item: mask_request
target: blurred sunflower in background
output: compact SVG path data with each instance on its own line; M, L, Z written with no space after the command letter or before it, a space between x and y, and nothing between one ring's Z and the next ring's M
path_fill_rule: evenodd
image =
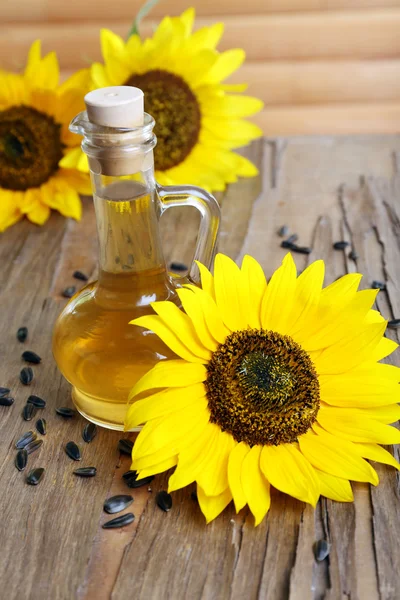
M126 418L126 430L144 424L132 450L132 468L139 473L139 479L177 467L169 479L169 492L196 482L200 507L209 522L233 500L238 513L247 503L258 525L270 509L270 486L314 506L320 495L343 503L354 500L350 480L378 484L378 475L366 459L388 464L398 469L400 465L380 444L399 444L400 432L390 425L400 418L400 368L378 362L397 349L397 344L384 336L387 322L373 307L377 290L358 291L361 274L348 274L323 289L324 263L316 260L299 277L292 256L287 255L268 283L260 265L251 256L245 256L241 268L225 255L216 256L213 275L201 264L202 289L189 284L177 290L184 312L170 301L154 302L152 306L156 314L140 317L131 323L154 331L180 359L159 362L133 388L130 398L139 398L129 406Z
M34 224L42 225L46 222L53 208L64 216L79 219L81 215L81 202L78 193L91 194L89 177L75 168L65 167L64 161L70 152L79 148L81 138L69 132L68 127L71 118L84 108L83 96L88 85L88 74L83 71L77 73L64 83L59 86L59 67L55 53L50 53L42 58L40 40L32 44L24 74L16 74L0 70L0 232L19 221L25 214Z
M222 22L192 33L195 12L192 7L178 17L165 17L160 24L152 37L142 41L136 32L125 42L121 37L106 29L101 30L101 45L104 64L94 63L91 68L92 87L104 87L116 85L132 85L143 90L145 97L145 110L154 117L156 124L155 131L158 141L155 150L156 179L163 185L180 184L192 184L216 191L223 190L227 183L235 182L240 177L251 177L257 175L257 169L250 161L232 151L262 135L260 128L244 118L259 112L263 105L260 100L240 94L247 87L240 85L227 85L222 82L241 65L245 57L244 50L234 49L220 53L216 47L223 33Z

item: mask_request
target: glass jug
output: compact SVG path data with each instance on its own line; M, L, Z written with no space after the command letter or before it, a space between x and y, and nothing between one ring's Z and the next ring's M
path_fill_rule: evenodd
M157 141L153 131L155 122L151 116L143 112L139 117L139 126L120 127L124 121L107 106L107 119L95 119L108 126L94 122L86 102L87 109L72 120L70 130L83 136L82 149L87 154L89 162L99 243L99 279L86 286L71 299L60 315L55 325L53 339L53 353L59 369L72 386L72 395L75 406L82 415L94 423L113 429L123 429L128 395L136 381L159 361L176 357L154 333L128 323L133 319L153 312L150 302L168 300L179 304L176 288L189 280L170 275L167 271L160 240L159 219L166 210L175 206L195 206L202 215L194 258L209 267L213 258L220 220L220 210L215 198L202 189L190 186L162 187L155 182L153 151ZM86 95L85 102L92 94L102 95L117 106L119 98L144 96L137 88L116 87L97 90ZM198 283L198 270L193 261L187 278ZM118 127L108 125L117 122ZM125 115L130 110L125 106Z

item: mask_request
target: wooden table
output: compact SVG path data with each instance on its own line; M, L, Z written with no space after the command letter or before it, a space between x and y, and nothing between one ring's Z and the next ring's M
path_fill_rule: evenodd
M341 504L321 499L315 512L310 507L275 491L269 515L256 530L246 508L237 515L231 507L207 527L189 488L175 493L173 510L166 515L155 504L155 492L166 487L166 475L156 477L150 488L134 489L136 522L124 529L107 531L100 528L106 517L101 507L108 496L128 491L120 475L130 467L130 458L117 452L118 433L102 430L89 446L82 441L83 418L63 420L55 414L55 406L70 405L70 388L58 372L51 355L51 331L55 319L65 301L59 292L75 282L71 275L76 268L94 276L96 260L95 224L91 202L86 200L82 223L67 221L55 214L43 229L23 221L0 237L1 290L0 385L11 387L16 403L10 408L0 407L0 545L0 597L6 600L139 599L238 599L305 600L309 599L388 600L400 598L400 509L398 480L394 469L377 464L381 486L354 485L355 504ZM367 287L373 279L387 281L387 292L380 293L377 305L386 318L400 317L400 174L399 170L400 136L347 138L302 138L255 143L247 153L260 165L261 177L234 185L221 199L223 215L219 249L238 260L247 252L257 257L269 275L285 255L276 232L283 223L299 234L299 243L313 246L312 256L295 255L300 270L312 259L326 259L328 283L345 272L358 270L366 274L362 284ZM31 426L19 416L29 393L36 393L49 401L43 413L49 424L42 449L29 457L30 466L45 466L45 477L37 488L25 485L25 475L14 468L15 440ZM189 261L198 223L190 209L169 211L163 224L167 259ZM29 326L29 339L24 346L41 354L43 363L35 368L35 382L27 389L18 380L23 347L14 336L20 325ZM75 466L62 449L69 439L79 442L83 450L83 464L98 466L97 478L84 480L71 475ZM317 564L311 551L315 540L326 537L332 544L329 559ZM360 256L356 264L345 253L332 250L333 241L349 239Z

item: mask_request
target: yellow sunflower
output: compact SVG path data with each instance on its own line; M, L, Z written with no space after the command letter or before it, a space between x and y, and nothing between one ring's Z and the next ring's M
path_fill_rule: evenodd
M50 53L42 59L40 41L35 41L31 47L25 71L20 75L0 70L0 232L14 224L25 215L34 223L41 225L48 219L51 209L57 210L64 216L79 219L81 215L81 204L78 193L91 193L88 175L73 168L64 168L63 161L70 152L79 150L80 138L69 132L68 127L71 118L84 108L83 98L84 94L83 88L88 85L88 75L84 72L78 72L59 87L59 68L55 53Z
M156 178L162 185L179 184L194 184L213 190L223 190L226 184L236 181L238 176L249 177L257 175L257 169L251 162L231 150L244 145L263 134L258 126L243 119L257 112L262 108L262 102L255 98L227 91L242 92L247 86L222 84L224 80L240 66L245 57L244 50L234 49L221 53L215 49L223 33L223 24L219 23L192 33L195 10L190 8L179 17L165 17L151 38L142 41L138 35L132 35L127 42L107 29L101 30L101 44L104 64L96 63L90 68L94 87L104 87L116 85L130 85L141 88L145 95L145 110L155 118L156 123L155 132L158 140L155 155Z
M133 448L132 466L142 478L177 466L169 480L169 491L176 490L196 481L200 506L208 521L213 520L233 499L237 512L247 504L259 525L270 507L270 485L314 506L320 495L342 502L353 501L350 480L378 484L378 474L365 458L399 467L392 455L377 444L391 444L400 442L400 431L388 425L400 418L400 368L378 362L395 350L398 344L384 337L386 322L373 307L377 290L357 291L362 275L350 273L323 289L324 263L316 260L298 277L292 255L287 255L268 283L259 264L249 256L244 257L241 269L229 258L221 254L216 257L214 276L201 264L202 289L189 285L177 291L185 313L171 302L156 302L152 305L157 315L143 316L131 322L155 332L181 359L160 362L135 385L131 397L140 397L129 408L126 421L127 430L145 423Z

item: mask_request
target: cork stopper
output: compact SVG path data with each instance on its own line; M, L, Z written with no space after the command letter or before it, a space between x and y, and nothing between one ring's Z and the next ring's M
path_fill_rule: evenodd
M84 99L86 106L88 118L92 123L103 126L117 128L131 128L143 126L144 112L144 95L141 89L130 86L111 86L113 87L100 88L87 93Z

